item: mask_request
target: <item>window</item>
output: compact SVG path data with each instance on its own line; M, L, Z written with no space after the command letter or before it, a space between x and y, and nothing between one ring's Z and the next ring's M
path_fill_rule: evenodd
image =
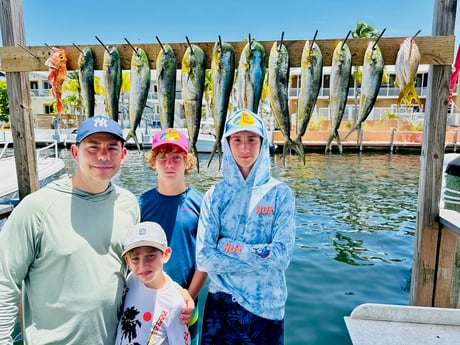
M47 114L51 114L53 111L53 106L52 108L51 104L45 104L43 105L44 113Z

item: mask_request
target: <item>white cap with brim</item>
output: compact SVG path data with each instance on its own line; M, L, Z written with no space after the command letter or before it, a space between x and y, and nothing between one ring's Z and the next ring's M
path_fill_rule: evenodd
M122 255L123 256L128 252L133 249L140 247L147 246L156 248L164 252L167 247L167 240L166 235L162 227L158 223L152 222L141 222L130 229L125 240L124 245L124 249Z
M246 109L242 109L234 113L235 114L226 120L225 128L224 137L227 137L235 133L243 131L248 131L256 134L263 138L265 137L264 125L262 119L255 114L251 111Z

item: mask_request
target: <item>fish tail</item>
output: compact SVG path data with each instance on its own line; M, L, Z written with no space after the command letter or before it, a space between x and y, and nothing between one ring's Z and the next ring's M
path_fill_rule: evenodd
M282 156L283 167L284 166L285 166L286 155L288 151L289 149L290 151L290 146L289 142L285 142L283 149Z
M342 144L341 141L338 131L336 131L335 134L336 139L339 149L340 154L344 153L343 152Z
M137 147L138 151L140 151L140 147L136 133L132 130L130 130L125 139L126 144L131 138L133 138Z
M358 129L358 125L356 123L345 136L344 139L345 140L356 130Z
M301 136L298 136L293 143L293 148L295 152L299 155L302 160L304 165L305 165L305 157L304 148Z
M331 133L328 138L325 149L325 153L326 153L332 150L332 141L334 138L335 137L335 133Z
M417 104L422 105L418 96L414 85L409 85L409 84L404 86L399 95L397 103L398 107L403 101L405 105L410 106L414 100Z
M209 168L211 162L216 152L218 153L219 163L218 171L219 170L221 169L222 155L222 150L221 143L218 141L216 141L213 147L210 157L208 161L208 165L207 167Z
M198 152L196 146L196 144L194 144L191 146L191 150L190 150L193 155L194 156L196 160L196 165L198 173L199 171L199 161Z

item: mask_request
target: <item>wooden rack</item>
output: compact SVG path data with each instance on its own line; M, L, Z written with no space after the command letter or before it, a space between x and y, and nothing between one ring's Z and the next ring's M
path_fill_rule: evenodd
M0 70L7 72L20 72L47 71L48 67L45 62L49 55L50 49L46 45L25 47L15 46L0 47ZM455 36L417 36L415 40L421 53L421 64L440 65L453 65ZM382 37L378 42L386 65L394 65L400 44L404 41L405 37L398 37L386 38ZM365 38L350 39L346 41L352 53L352 65L362 65L364 53L370 41L375 41L375 39ZM283 40L289 51L291 67L300 67L302 51L306 40ZM341 39L314 40L319 46L322 52L324 66L330 66L334 49ZM78 70L78 59L80 52L77 47L70 45L56 45L56 47L66 50L68 70ZM127 44L110 44L103 42L107 46L115 46L120 52L122 63L122 69L129 70L133 49ZM161 47L158 43L142 43L134 46L144 49L149 57L151 69L155 69L156 63L156 58ZM94 45L78 45L79 49L91 48L94 56L95 70L102 70L104 47L100 44ZM206 67L210 69L212 52L215 42L190 42L201 47L206 55ZM181 69L181 59L188 45L185 41L184 43L170 43L176 55L177 69ZM240 54L247 42L246 41L230 42L235 50L236 62L238 62ZM264 46L267 56L267 63L270 51L275 41L258 41Z

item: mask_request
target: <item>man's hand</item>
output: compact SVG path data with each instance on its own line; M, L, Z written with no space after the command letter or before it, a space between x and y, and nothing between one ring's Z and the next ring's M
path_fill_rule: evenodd
M186 305L181 311L179 318L181 320L181 324L187 324L190 322L193 312L195 308L195 304L194 301L186 289L182 289L178 291L183 295Z

